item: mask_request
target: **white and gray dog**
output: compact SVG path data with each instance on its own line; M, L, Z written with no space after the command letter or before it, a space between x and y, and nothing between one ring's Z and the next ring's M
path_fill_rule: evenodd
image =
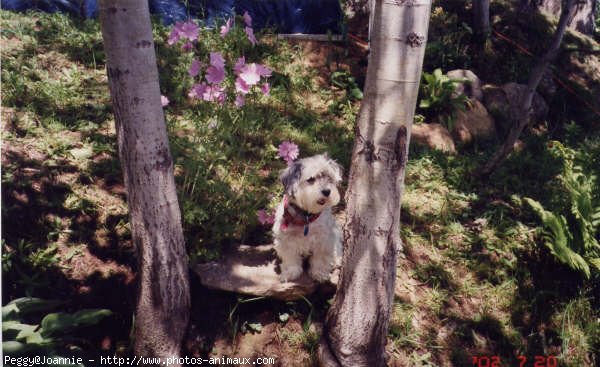
M296 161L281 173L280 178L285 190L284 198L277 208L273 229L275 249L281 261L280 266L281 271L280 278L283 281L293 280L303 274L303 258L309 256L309 276L318 281L328 280L332 270L339 262L342 249L341 232L330 209L339 202L340 198L337 186L342 181L342 167L326 155L322 154Z

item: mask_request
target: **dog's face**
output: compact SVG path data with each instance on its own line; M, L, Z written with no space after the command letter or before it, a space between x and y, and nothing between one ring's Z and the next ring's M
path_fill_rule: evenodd
M342 181L342 167L325 154L297 160L280 174L280 178L285 190L291 202L304 210L314 214L319 213L328 207L336 205L340 199L340 195L337 186Z

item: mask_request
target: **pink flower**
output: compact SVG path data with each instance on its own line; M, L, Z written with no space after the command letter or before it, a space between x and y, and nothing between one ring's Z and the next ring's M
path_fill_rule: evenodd
M214 66L218 68L224 68L225 61L221 53L219 52L211 52L210 55L210 65Z
M187 41L186 43L182 45L182 49L185 51L191 51L193 49L193 45L192 42Z
M201 96L201 100L212 102L217 102L223 104L225 101L226 96L224 87L215 85L209 86L205 85L205 89Z
M238 59L236 63L233 68L236 75L239 75L243 66L245 65L245 57L243 56L239 58Z
M251 27L245 27L245 33L246 33L249 40L252 44L252 45L256 45L258 43L256 38L255 37L253 30Z
M188 95L190 98L194 98L201 99L204 94L205 93L207 88L207 84L203 82L204 83L197 83L193 85Z
M237 79L236 77L235 86L236 92L243 94L245 94L249 93L249 91L250 87L239 77Z
M257 211L257 214L258 220L262 225L273 224L274 222L274 214L270 213L269 215L266 210L262 209Z
M260 75L266 77L270 77L272 74L272 70L269 68L263 65L259 64L257 64L257 70Z
M239 77L249 86L256 85L260 80L260 76L259 69L255 63L247 64L242 67L240 71Z
M265 82L261 87L261 89L262 93L266 96L268 96L270 92L270 88L269 83Z
M180 34L179 30L176 25L171 31L168 37L167 43L169 44L167 45L172 45L179 41L181 37L180 38Z
M242 107L245 103L245 99L243 95L242 94L238 94L237 96L236 94L236 98L234 103L236 107Z
M186 38L191 41L197 40L198 39L199 31L199 27L191 20L190 20L180 25L180 34L182 38Z
M252 27L252 18L249 14L248 11L245 11L244 15L243 13L243 18L245 23L247 27Z
M225 76L225 70L222 68L218 68L214 66L211 66L207 68L205 77L208 82L212 84L218 84L222 82L224 80Z
M285 141L280 144L278 148L278 152L279 156L283 159L290 165L294 160L298 158L299 154L299 150L298 146L290 141Z
M181 39L188 39L189 41L193 41L198 39L199 31L199 27L192 21L191 20L184 22L177 22L173 27L169 35L167 42L170 46L177 42ZM188 51L192 46L189 42L184 45L184 49L188 48Z
M196 59L193 59L191 64L188 70L188 74L192 77L194 77L198 75L200 71L201 67L201 63Z
M162 95L161 96L161 105L164 107L166 107L169 103L170 102L168 98L166 96Z
M223 38L228 34L231 29L233 21L233 20L234 19L230 18L226 21L225 25L221 26L220 31L220 36Z

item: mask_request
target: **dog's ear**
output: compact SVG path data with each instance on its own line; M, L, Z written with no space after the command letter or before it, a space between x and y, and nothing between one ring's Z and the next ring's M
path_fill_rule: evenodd
M297 161L292 164L282 171L280 175L280 179L282 184L283 184L285 193L291 196L294 196L294 189L296 185L300 180L302 174L302 170L303 166L301 162Z
M329 158L327 154L325 154L325 158L326 158L329 165L330 166L333 173L333 177L336 183L340 183L342 181L343 175L343 168L340 164L333 160L333 159Z

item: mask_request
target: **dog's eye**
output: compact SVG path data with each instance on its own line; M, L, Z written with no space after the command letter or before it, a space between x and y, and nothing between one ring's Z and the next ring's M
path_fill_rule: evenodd
M314 184L316 180L316 178L314 177L310 177L310 178L306 180L309 184Z

